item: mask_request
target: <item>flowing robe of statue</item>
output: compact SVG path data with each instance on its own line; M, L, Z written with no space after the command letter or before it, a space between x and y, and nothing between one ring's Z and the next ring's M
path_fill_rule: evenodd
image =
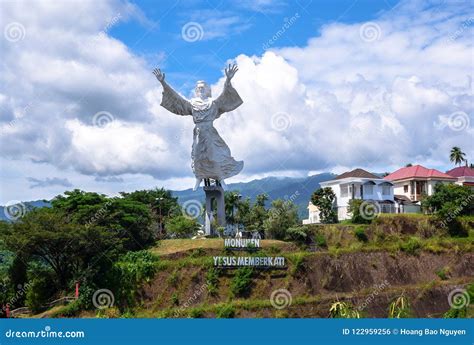
M195 126L193 133L192 158L192 169L197 179L214 179L220 181L238 174L243 169L243 161L237 161L231 156L231 152L229 148L213 126L213 121L221 116L223 113L232 111L241 105L243 102L239 95L230 82L226 82L222 93L216 100L209 96L205 99L197 97L190 100L185 99L172 89L167 83L163 81L163 95L161 105L172 113L183 116L192 115Z

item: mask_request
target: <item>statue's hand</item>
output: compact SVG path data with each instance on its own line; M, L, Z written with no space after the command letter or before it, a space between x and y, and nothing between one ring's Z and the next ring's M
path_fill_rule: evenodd
M227 81L229 81L233 78L235 74L238 70L238 68L236 64L230 65L230 63L228 67L226 67L225 72L227 79Z
M153 74L155 75L158 80L158 81L163 82L165 78L165 74L161 72L162 71L158 68L157 68L153 70Z

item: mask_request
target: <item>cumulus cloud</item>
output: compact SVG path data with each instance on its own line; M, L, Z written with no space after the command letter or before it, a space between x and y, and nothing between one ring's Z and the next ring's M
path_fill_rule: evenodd
M378 171L391 170L408 162L445 167L450 146L460 146L471 158L474 154L473 137L472 27L464 25L472 14L468 4L443 2L438 7L418 1L404 3L371 23L372 33L364 31L369 25L332 23L321 28L319 35L309 40L305 46L276 48L259 56L240 55L234 58L240 68L233 82L245 102L237 110L218 119L215 124L236 159L245 161L244 171L238 178L253 176L361 167ZM175 116L160 107L161 91L144 60L137 56L125 45L107 34L107 28L116 17L120 21L143 15L133 4L119 2L77 1L73 13L70 2L61 2L54 6L47 2L15 2L2 3L1 28L12 22L21 23L26 31L24 37L16 42L2 38L2 64L0 68L0 125L1 159L46 163L60 170L100 179L127 174L148 175L160 180L191 177L190 158L193 125L191 118ZM100 112L112 115L105 123L98 124L94 116ZM223 77L212 86L214 95L219 95L225 81ZM225 27L232 27L232 20Z

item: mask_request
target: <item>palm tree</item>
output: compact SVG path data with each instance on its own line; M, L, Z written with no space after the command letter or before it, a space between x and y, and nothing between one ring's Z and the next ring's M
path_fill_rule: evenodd
M230 192L226 192L224 196L225 200L225 209L227 220L227 222L234 226L235 222L235 209L237 208L240 201L241 195L236 191L228 191Z
M463 153L459 147L454 147L451 149L450 156L450 161L455 163L455 165L460 165L466 160L465 157L465 153Z

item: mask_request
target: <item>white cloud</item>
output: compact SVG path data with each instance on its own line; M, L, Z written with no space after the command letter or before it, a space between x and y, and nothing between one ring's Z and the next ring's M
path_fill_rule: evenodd
M307 46L276 49L261 56L238 55L239 70L233 82L245 103L232 113L223 115L215 124L236 159L245 161L244 172L234 180L264 175L362 167L376 171L388 171L410 162L446 168L450 146L460 146L470 158L474 156L473 138L472 27L463 25L470 15L469 6L446 3L442 7L428 8L418 2L404 4L374 21L380 28L378 39L369 42L360 38L361 23L348 24L333 23L322 28L319 36L309 40ZM11 22L23 23L26 31L25 37L17 42L1 41L3 63L0 67L0 158L4 164L18 164L19 168L2 169L2 181L25 184L26 176L44 181L46 176L60 176L80 188L87 186L108 193L128 188L144 188L159 182L173 188L191 181L190 156L193 124L191 118L175 116L160 108L161 90L143 60L135 55L122 42L100 33L119 12L122 20L142 14L137 8L127 3L78 1L71 12L71 2L60 2L56 7L44 2L2 2L1 28ZM465 113L471 126L454 130L450 126L451 113ZM93 125L93 115L102 111L110 112L114 120L102 128ZM5 199L25 199L26 189L7 187ZM222 77L213 87L213 95L218 95L225 81ZM123 179L123 183L104 183L109 175ZM231 30L234 24L228 22L223 28ZM59 191L57 185L50 193Z

